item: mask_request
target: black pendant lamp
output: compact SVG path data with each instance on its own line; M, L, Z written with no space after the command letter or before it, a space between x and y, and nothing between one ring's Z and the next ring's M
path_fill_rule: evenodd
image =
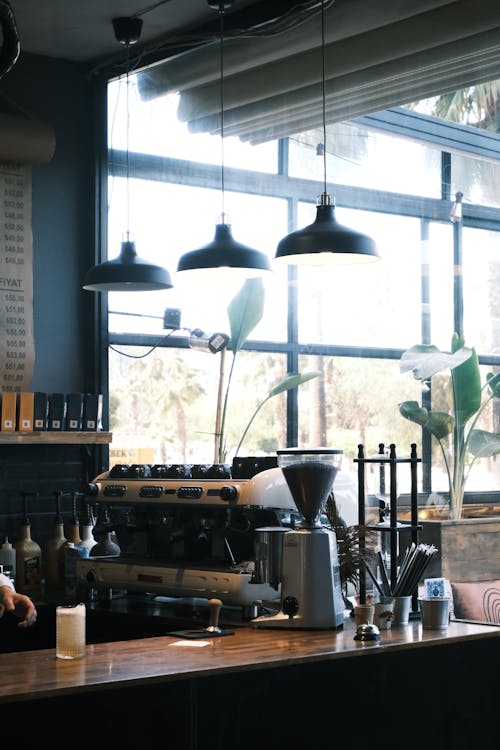
M219 0L215 2L208 1L209 6L218 11L220 18L220 91L221 113L221 181L222 211L221 215L217 220L214 239L206 245L196 250L190 251L182 255L178 263L177 273L189 272L192 277L196 274L204 278L216 271L219 277L223 269L225 281L232 278L236 280L259 276L272 269L269 258L263 253L237 242L233 237L229 218L224 211L224 57L223 53L224 27L223 19L225 11L233 5L232 0Z
M324 0L322 0L321 7L322 35L322 93L323 115L323 152L324 188L322 195L318 197L316 218L314 222L302 229L290 233L279 242L274 261L295 265L312 265L323 266L327 265L365 263L380 260L374 240L369 236L344 226L338 222L335 216L335 200L327 193L326 164L326 106L325 83L325 19Z
M129 229L128 228L122 241L120 255L115 259L101 263L91 268L86 274L83 285L83 289L99 292L130 291L154 291L172 288L173 284L167 270L139 257ZM142 27L142 20L136 17L113 18L113 27L117 40L127 46L127 71L126 75L127 113L126 175L127 191L127 227L129 223L129 48L139 40Z

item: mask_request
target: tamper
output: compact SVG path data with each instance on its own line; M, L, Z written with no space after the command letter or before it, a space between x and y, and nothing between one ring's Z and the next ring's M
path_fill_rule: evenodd
M209 614L209 623L207 627L203 629L196 629L170 632L169 635L177 637L196 639L200 639L212 637L217 637L234 634L234 630L221 629L218 624L220 612L222 607L222 601L219 599L213 598L208 600Z
M222 606L222 601L219 599L208 599L209 615L209 624L206 630L210 633L220 634L222 631L218 624L219 620L220 611Z

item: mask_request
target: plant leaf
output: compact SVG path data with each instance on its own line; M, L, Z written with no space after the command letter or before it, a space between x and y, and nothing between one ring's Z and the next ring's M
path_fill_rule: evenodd
M433 345L417 345L412 347L403 353L400 360L400 373L412 372L416 380L427 380L440 371L447 368L453 369L463 363L472 355L473 351L466 347L462 347L453 353L443 352Z
M302 374L298 373L290 373L279 383L270 390L268 397L272 397L296 387L312 379L321 375L322 373L318 371L313 371L311 372Z
M464 426L472 415L478 411L481 405L481 397L482 391L479 364L476 352L474 348L472 348L470 357L461 364L451 370L452 383L454 400L454 411L456 422L459 427Z
M249 429L260 410L272 397L289 390L322 374L320 371L312 371L311 372L302 374L298 373L290 373L279 383L270 390L267 396L256 408L245 428L236 449L235 455L238 455L242 444L249 430Z
M500 373L488 373L486 377L487 383L493 397L500 397Z
M491 433L481 430L471 430L468 440L468 450L477 458L490 457L500 453L500 433Z
M246 279L242 288L230 302L227 309L230 327L231 337L231 347L233 355L242 348L250 333L257 325L263 317L265 291L262 279L258 278Z
M453 417L449 414L444 412L435 412L429 411L425 408L420 406L417 401L407 401L399 404L399 411L403 417L429 430L437 439L441 439L450 434L453 429L454 421Z

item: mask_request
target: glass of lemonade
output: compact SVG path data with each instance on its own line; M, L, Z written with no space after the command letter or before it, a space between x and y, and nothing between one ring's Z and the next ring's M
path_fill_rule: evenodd
M85 656L86 636L86 609L85 604L81 603L76 605L60 605L56 607L56 657L62 659L77 659Z

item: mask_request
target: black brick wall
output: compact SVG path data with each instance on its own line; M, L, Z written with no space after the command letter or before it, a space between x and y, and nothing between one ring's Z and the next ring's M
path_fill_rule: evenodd
M55 492L82 493L86 491L87 484L101 471L101 462L106 459L101 446L58 445L38 446L4 446L0 445L0 543L4 542L4 536L8 535L10 541L14 544L19 537L19 527L24 515L24 493L37 493L36 497L28 497L28 516L30 521L32 538L42 546L52 534L52 530L56 509ZM70 523L72 516L72 501L70 497L62 499L62 512L65 523ZM78 500L77 510L81 513L83 502Z

